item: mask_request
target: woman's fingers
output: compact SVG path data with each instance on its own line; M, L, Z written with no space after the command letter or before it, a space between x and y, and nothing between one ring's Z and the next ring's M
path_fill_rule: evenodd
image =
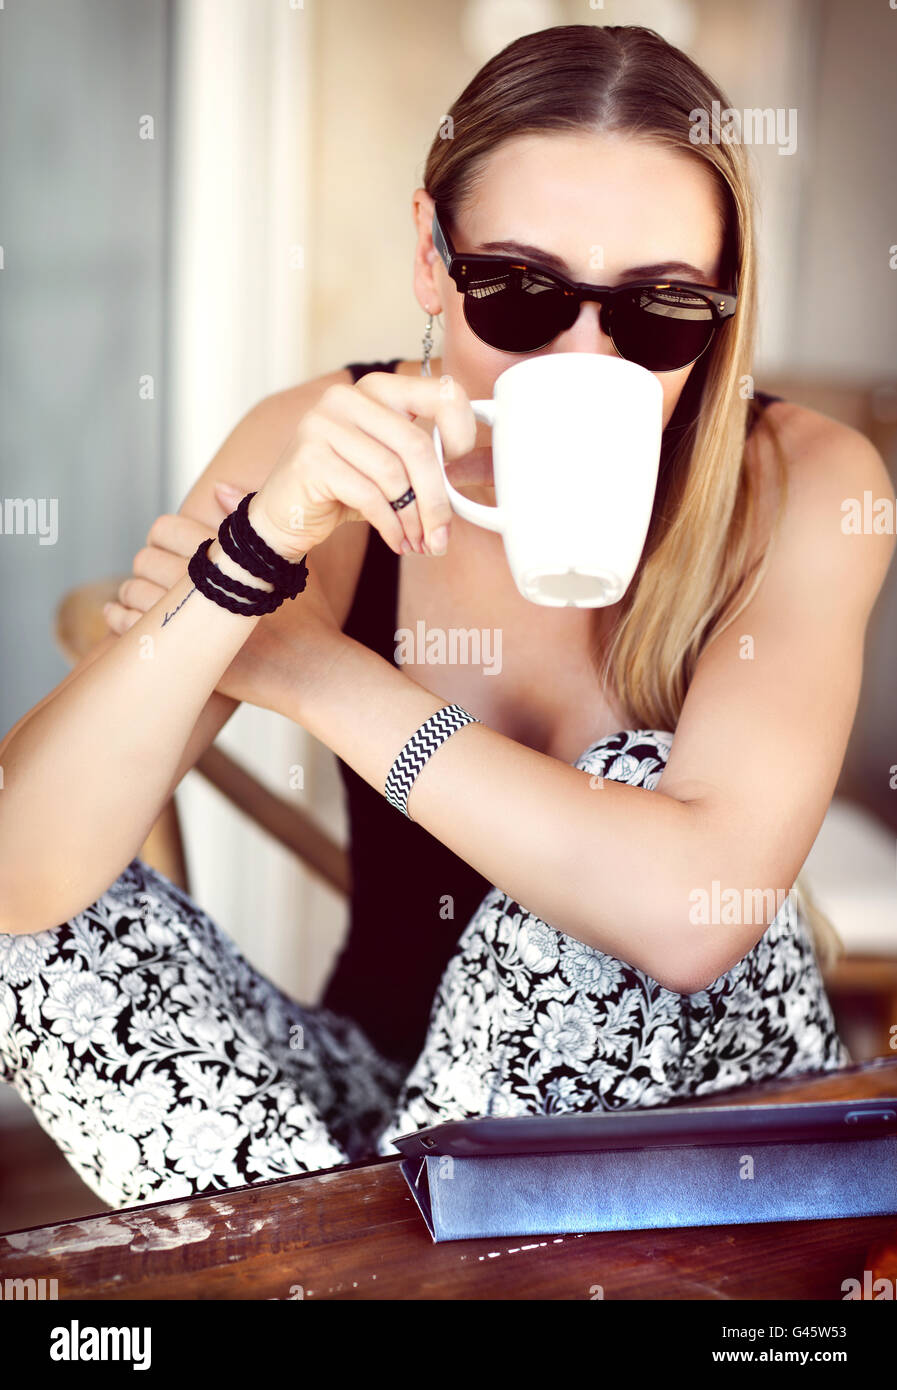
M146 545L170 552L189 560L202 540L216 535L216 529L181 514L162 514L153 522L147 535Z
M412 485L408 464L400 455L370 434L352 424L347 425L336 419L320 418L316 424L317 434L342 461L373 482L387 504L399 499ZM424 533L417 498L398 510L389 506L387 510L377 504L382 523L375 523L383 535L385 525L389 530L383 537L398 551L404 538L416 550L420 549ZM339 500L349 502L341 494Z
M131 627L142 617L144 613L126 607L119 603L111 602L104 605L103 610L104 618L109 629L120 636Z
M470 407L470 401L463 387L449 375L438 379L374 372L362 377L355 388L355 395L369 398L391 408L393 413L411 414L437 423L443 440L445 458L456 458L470 451L475 447L476 420Z
M339 410L340 425L348 418L363 432L381 443L401 460L409 485L415 490L415 500L397 514L410 513L401 524L412 543L423 533L428 545L432 533L441 526L449 526L453 514L429 431L409 419L409 412L435 420L439 426L446 458L455 458L475 448L476 422L464 389L447 378L440 382L376 372L367 374L353 387L331 387L330 404ZM373 475L391 502L404 492L393 466L384 462ZM364 470L376 466L375 456L364 451L359 437L345 443L347 460ZM326 398L321 398L322 414L326 415Z
M162 514L154 520L147 536L147 543L134 557L131 576L123 581L117 592L117 600L104 606L103 613L108 627L119 634L126 631L159 601L185 575L188 561L201 541L214 535L214 530L206 524L179 514Z
M242 499L244 492L234 485L224 481L217 481L214 486L215 496L224 513L228 514L234 510Z
M182 579L186 573L189 558L155 546L149 546L138 551L132 563L132 573L135 578L146 580L167 590Z
M447 377L438 381L373 371L356 384L329 385L312 409L305 413L271 473L266 478L250 506L251 519L262 529L269 544L291 559L323 542L341 522L365 516L394 550L401 552L404 540L419 550L422 537L430 553L444 553L445 547L432 544L433 533L449 527L453 513L430 433L416 421L422 416L434 419L440 427L447 457L455 458L475 448L477 424L465 392ZM398 510L391 505L413 488L414 499ZM160 544L169 547L176 543L160 534Z
M107 625L119 634L130 627L159 602L185 572L184 562L176 557L164 557L163 552L156 552L165 561L173 561L178 570L171 582L152 582L148 579L132 576L124 580L118 589L116 601L104 605L103 612ZM138 558L145 553L140 551Z
M117 598L119 604L128 609L146 612L155 605L173 585L154 583L141 578L130 577L119 586Z
M185 577L188 562L199 544L211 534L208 527L187 517L166 514L156 518L149 531L147 545L137 552L132 563L132 574L119 588L118 599L126 607L146 611L166 592Z
M401 546L406 534L401 519L402 512L392 508L383 489L374 478L333 451L331 446L327 475L327 491L347 509L368 520L379 532L384 539L397 553L401 553ZM350 515L347 519L356 519Z

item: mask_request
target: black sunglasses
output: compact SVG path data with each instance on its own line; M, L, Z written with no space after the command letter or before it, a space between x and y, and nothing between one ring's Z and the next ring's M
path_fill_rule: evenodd
M463 314L474 334L488 345L513 354L538 351L575 323L584 300L600 303L599 324L619 355L653 372L675 371L691 364L707 349L717 328L736 311L737 295L685 282L633 282L614 288L571 281L559 274L509 256L457 253L434 210L432 238L449 274L464 297Z

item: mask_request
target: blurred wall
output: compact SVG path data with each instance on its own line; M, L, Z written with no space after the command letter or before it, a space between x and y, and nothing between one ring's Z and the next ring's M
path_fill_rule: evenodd
M173 50L170 361L171 389L165 405L170 443L166 461L166 508L175 510L241 418L259 399L312 376L307 357L308 325L306 256L310 142L309 63L316 8L293 7L278 0L179 0L174 9ZM236 811L194 770L184 779L178 791L192 895L256 966L291 992L307 999L306 923L316 919L311 880L296 858ZM220 734L217 742L281 797L318 806L317 788L309 759L310 737L294 722L250 705L241 705ZM324 913L338 911L332 892L321 889ZM292 790L291 768L303 768L303 790Z
M823 0L817 7L815 120L805 130L803 155L805 192L793 238L799 252L794 268L794 303L789 336L790 365L845 380L897 373L897 271L889 264L897 237L897 10L886 3L843 4L838 0Z
M163 421L156 404L165 384L164 322L169 4L164 0L117 6L102 0L33 0L5 6L0 14L0 237L3 251L0 297L0 498L44 499L57 505L58 535L54 544L41 544L36 534L0 534L0 735L61 680L69 669L50 638L53 607L66 589L105 573L129 570L150 522L162 508ZM141 117L153 117L153 139L141 138Z

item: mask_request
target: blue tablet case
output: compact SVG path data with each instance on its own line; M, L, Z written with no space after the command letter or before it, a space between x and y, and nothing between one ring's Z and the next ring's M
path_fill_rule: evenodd
M853 1217L897 1213L897 1136L818 1142L759 1143L615 1149L553 1154L521 1154L467 1157L433 1154L402 1159L400 1167L435 1242L462 1238L528 1235Z

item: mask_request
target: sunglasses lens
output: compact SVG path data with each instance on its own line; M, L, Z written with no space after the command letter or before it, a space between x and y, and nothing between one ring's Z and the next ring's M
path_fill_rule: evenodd
M465 286L464 313L469 327L483 341L500 350L512 353L527 353L540 349L574 324L580 311L577 295L567 292L552 277L532 268L510 263L473 270ZM654 372L671 371L690 365L708 348L716 326L713 308L705 296L682 287L633 288L631 292L614 298L607 327L618 354Z
M689 365L703 353L713 337L715 322L712 308L705 297L681 288L634 289L632 294L618 298L613 307L610 323L612 339L620 355L652 371L669 371Z
M510 265L506 268L494 267L476 273L468 280L464 301L464 312L467 323L479 338L499 350L515 353L530 352L544 346L575 321L578 311L575 297L564 293L553 281L532 270Z

